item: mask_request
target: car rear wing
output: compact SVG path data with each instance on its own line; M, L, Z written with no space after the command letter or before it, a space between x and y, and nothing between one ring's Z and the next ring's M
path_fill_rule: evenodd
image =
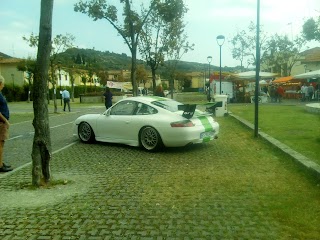
M203 105L206 107L205 111L211 113L215 113L215 111L217 107L221 107L223 106L222 101L218 101L220 102L212 102L212 103L210 102Z
M183 112L182 116L188 119L192 118L194 114L197 104L183 104L185 105L180 105L178 106L178 110L183 111ZM211 103L211 102L203 104L199 104L206 107L206 110L204 111L211 113L215 113L215 109L218 107L222 107L222 101L217 102Z
M179 105L178 107L178 110L183 111L183 112L182 116L188 119L192 118L193 116L197 105L195 104L187 104L183 105Z

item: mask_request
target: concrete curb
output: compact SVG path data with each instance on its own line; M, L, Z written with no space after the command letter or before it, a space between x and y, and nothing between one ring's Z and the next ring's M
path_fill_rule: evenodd
M264 139L291 157L299 164L304 168L309 171L311 172L319 178L320 178L320 165L319 165L310 159L292 149L288 146L282 143L276 139L267 134L263 132L259 131L258 134ZM236 119L246 126L250 128L250 129L254 129L254 124L251 123L246 120L239 117L231 113L229 113L230 116Z

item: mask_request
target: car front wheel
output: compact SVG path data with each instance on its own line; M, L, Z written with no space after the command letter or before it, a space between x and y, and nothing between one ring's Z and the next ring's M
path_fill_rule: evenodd
M81 122L78 128L78 133L79 139L83 142L89 143L94 141L94 133L91 127L88 123L84 122Z
M162 146L162 141L160 136L156 129L155 129L152 127L145 127L141 130L140 135L140 142L144 149L148 150L149 151L155 151L161 148Z

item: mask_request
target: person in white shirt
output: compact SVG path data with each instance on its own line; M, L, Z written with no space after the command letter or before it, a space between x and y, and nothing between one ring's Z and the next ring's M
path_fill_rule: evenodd
M301 88L301 92L302 96L301 100L304 101L308 100L306 99L308 96L308 88L305 83L304 83L302 87Z
M69 112L71 111L70 108L70 94L68 90L64 89L62 93L62 98L64 102L64 106L63 110L64 112L67 104Z

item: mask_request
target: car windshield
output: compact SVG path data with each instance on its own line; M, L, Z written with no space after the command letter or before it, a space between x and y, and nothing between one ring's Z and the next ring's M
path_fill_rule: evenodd
M178 111L178 106L180 105L184 105L181 103L176 101L172 101L168 100L169 101L163 100L161 101L154 101L151 103L157 106L172 112L174 112Z

